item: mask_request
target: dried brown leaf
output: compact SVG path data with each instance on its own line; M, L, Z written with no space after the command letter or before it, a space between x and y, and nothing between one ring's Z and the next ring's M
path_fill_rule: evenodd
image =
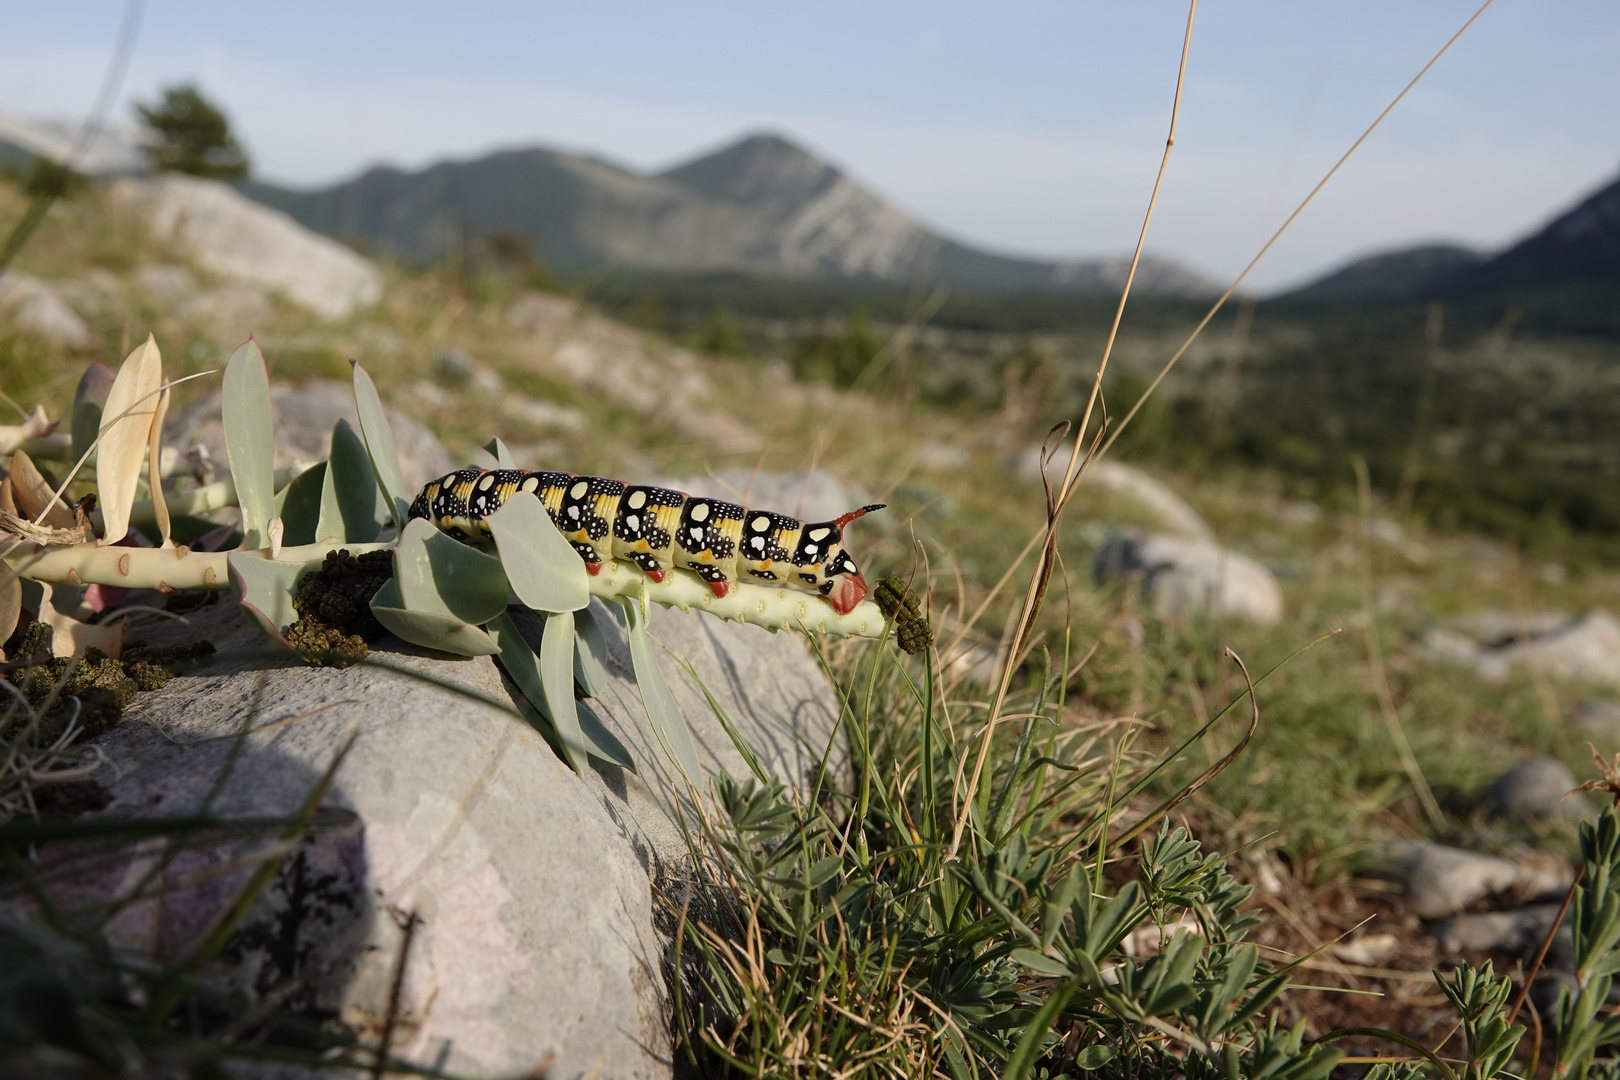
M148 460L149 465L148 480L154 516L161 536L161 547L168 548L173 546L171 538L171 522L161 482L162 441L162 427L170 401L170 390L165 388L159 398L156 413L153 419L150 432Z
M113 544L127 536L131 509L134 503L143 460L160 404L158 392L162 382L161 355L151 335L124 360L109 392L104 411L97 457L97 494L103 517L103 544Z
M71 529L75 523L73 512L69 506L54 496L54 491L26 452L18 450L12 456L8 478L14 503L19 516L52 529Z

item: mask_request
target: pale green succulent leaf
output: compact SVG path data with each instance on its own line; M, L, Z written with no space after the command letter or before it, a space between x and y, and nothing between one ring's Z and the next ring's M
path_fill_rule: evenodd
M496 459L499 468L513 470L519 469L518 465L505 444L499 437L493 437L483 448Z
M574 617L572 612L547 614L539 655L539 666L547 712L556 727L563 744L566 759L576 772L582 772L585 766L584 743L575 706L573 673Z
M581 609L575 621L574 676L588 698L598 696L607 683L607 644L594 607L588 606Z
M579 556L552 523L546 510L537 497L527 493L519 493L507 499L502 507L485 519L493 535L513 591L524 605L537 611L553 612L576 611L585 607L590 599L588 572Z
M499 646L483 630L447 614L406 609L395 581L388 581L374 596L370 605L373 614L385 628L405 641L435 650L466 656L494 655L500 652Z
M500 560L453 539L423 519L409 521L394 552L395 576L406 610L449 616L467 624L482 625L506 610L509 585Z
M634 760L626 747L585 702L575 701L581 731L594 756L631 771L635 771Z
M321 462L297 476L276 495L275 513L283 522L283 545L289 547L316 543L318 537L317 524L321 515L323 488L329 470L326 462Z
M353 367L355 400L363 439L377 480L396 526L405 521L411 496L405 485L395 446L385 413L373 381L357 361L350 361Z
M484 627L500 648L500 660L503 667L525 697L550 727L542 730L554 744L562 741L548 705L540 667L541 660L508 612L502 613ZM586 706L576 702L579 730L585 750L592 756L634 771L633 759L626 748Z
M242 517L243 547L253 549L268 546L267 527L274 514L273 424L268 372L257 342L251 336L228 360L222 382L222 417L228 462Z
M269 637L283 646L288 646L282 632L299 618L292 602L297 583L305 568L302 563L280 563L244 553L232 552L226 558L231 582L245 615Z
M376 540L387 512L386 504L380 502L376 476L363 440L345 420L341 419L334 425L325 483L322 490L319 521L315 538L321 542L371 543Z
M637 599L626 598L623 605L627 618L627 635L632 664L645 709L658 739L674 757L692 783L699 784L702 779L695 748L688 729L657 662L655 648L648 632L646 615Z

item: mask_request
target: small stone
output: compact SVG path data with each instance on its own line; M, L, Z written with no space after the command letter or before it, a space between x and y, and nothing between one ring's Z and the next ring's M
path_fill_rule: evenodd
M1393 845L1393 850L1405 880L1407 907L1423 919L1442 918L1460 911L1478 899L1510 890L1519 878L1519 866L1511 860L1425 842L1401 841Z
M1117 533L1104 542L1095 555L1092 575L1099 584L1121 576L1140 573L1143 593L1163 615L1245 619L1261 625L1274 625L1283 616L1283 599L1280 586L1270 571L1255 561L1212 542L1164 534Z
M1467 951L1496 952L1523 955L1538 949L1558 915L1561 903L1545 903L1504 911L1461 914L1445 920L1432 928L1431 933L1447 953ZM1571 938L1567 916L1558 934L1563 938Z
M1493 782L1482 797L1481 805L1491 816L1524 822L1551 817L1586 819L1596 816L1594 807L1582 794L1569 795L1578 784L1573 775L1562 763L1550 758L1534 758L1510 769Z
M1620 741L1620 702L1609 700L1588 700L1580 703L1569 717L1569 726L1582 735L1598 744L1599 750L1611 750L1617 748L1613 744Z
M434 362L434 373L436 377L449 384L458 385L469 381L477 365L468 353L458 348L452 348L441 354Z
M1336 957L1349 963L1365 967L1377 967L1394 955L1398 947L1398 940L1395 935L1387 933L1371 933L1362 935L1352 940L1331 945L1330 950Z

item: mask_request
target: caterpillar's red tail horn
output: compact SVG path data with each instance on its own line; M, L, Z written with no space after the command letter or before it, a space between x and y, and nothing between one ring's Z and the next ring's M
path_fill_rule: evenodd
M839 517L833 522L834 526L840 530L850 522L867 514L885 508L887 504L870 504L849 512Z

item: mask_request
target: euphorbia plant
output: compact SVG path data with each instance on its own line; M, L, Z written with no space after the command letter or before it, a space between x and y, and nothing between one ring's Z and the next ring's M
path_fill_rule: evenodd
M37 410L18 435L10 475L0 490L0 525L6 572L0 591L0 641L11 635L24 608L23 582L175 590L232 588L245 615L273 642L291 649L286 633L300 618L294 602L302 579L337 553L391 552L393 573L370 600L370 612L387 630L412 643L456 655L494 655L549 724L554 742L573 768L583 770L588 755L632 767L624 747L576 701L575 680L593 692L603 679L601 634L587 606L594 596L621 606L635 672L649 719L690 777L699 775L695 749L658 667L647 629L648 604L655 602L767 627L877 637L887 632L884 614L868 601L843 616L814 595L742 583L720 599L696 576L680 570L657 582L612 560L592 576L532 496L512 499L488 519L494 543L484 548L468 547L406 513L412 494L406 489L388 423L375 386L358 361L352 364L358 431L341 419L333 429L329 458L312 466L276 473L268 373L259 346L252 338L233 353L223 371L222 412L230 481L166 497L160 478L163 421L169 398L158 349L151 337L127 357L99 404L93 391L100 379L86 378L75 406L71 439L62 438ZM174 542L172 511L194 516L233 505L240 511L240 544L232 551L199 550ZM94 645L115 656L122 641L122 625L78 632L56 614L59 654ZM26 440L37 452L79 454L66 480L52 492L21 445ZM543 615L545 630L536 646L521 633L507 610L514 602ZM94 461L94 500L64 501L83 467ZM134 522L147 527L155 547L128 546ZM487 448L504 467L515 467L504 445L495 439ZM43 591L36 591L26 606L44 614Z

